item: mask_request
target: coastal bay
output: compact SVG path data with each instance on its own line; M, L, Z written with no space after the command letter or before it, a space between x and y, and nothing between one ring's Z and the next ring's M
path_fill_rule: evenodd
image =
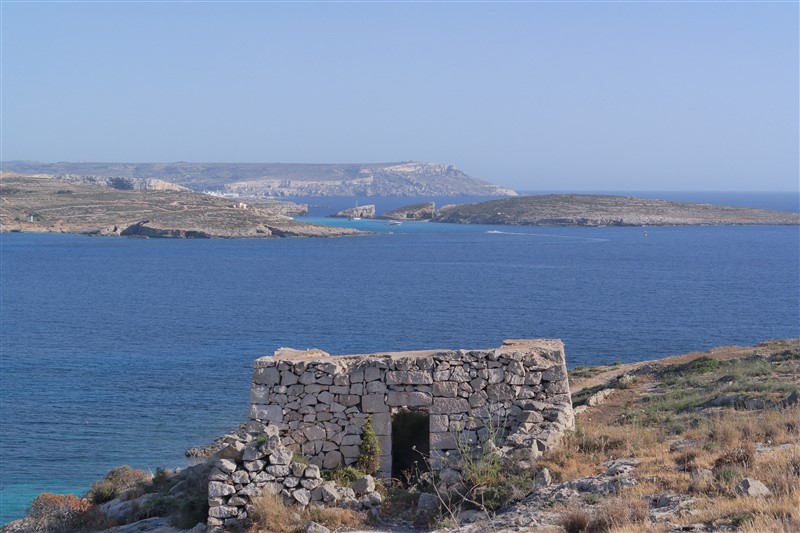
M2 326L3 494L3 522L19 517L30 499L43 490L81 492L112 467L127 463L147 469L182 464L184 448L208 442L245 416L251 361L282 346L319 347L337 354L438 347L490 347L500 338L555 337L564 339L570 366L636 361L729 344L749 345L770 338L799 337L797 227L654 227L645 238L640 228L536 228L404 222L399 228L387 227L384 221L325 220L377 233L359 239L197 240L91 239L81 235L7 234L0 236L4 309Z

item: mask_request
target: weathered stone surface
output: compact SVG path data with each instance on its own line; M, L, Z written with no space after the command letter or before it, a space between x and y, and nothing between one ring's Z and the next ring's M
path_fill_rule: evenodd
M323 461L323 468L328 469L332 469L337 467L341 465L343 460L343 456L341 452L335 450L327 453Z
M221 482L215 481L211 481L208 486L208 496L211 498L215 498L227 496L234 494L236 491L233 486Z
M237 442L230 455L212 471L209 492L213 508L232 507L239 509L238 515L222 518L209 515L209 524L232 526L252 514L251 498L266 491L281 494L285 501L305 505L334 504L367 509L382 502L371 476L358 480L352 490L321 479L320 468L330 469L354 462L359 453L363 427L369 414L381 449L381 475L389 475L392 465L392 413L404 408L429 412L431 463L445 486L459 484L458 455L452 453L461 437L477 446L492 434L504 435L495 451L527 465L561 437L562 432L574 424L561 342L555 341L505 341L499 349L438 351L335 357L310 351L281 354L255 361L248 431L255 433ZM612 491L620 484L606 476L598 476L577 489ZM422 495L420 510L438 507L438 499L433 495ZM293 450L306 456L309 463L292 462ZM535 484L547 485L547 471L540 472ZM256 437L264 429L270 430L267 440Z
M745 478L736 486L735 491L737 495L755 497L767 497L772 494L768 487L767 487L759 480L751 478Z
M227 518L236 517L239 512L238 508L233 506L220 506L216 507L209 508L209 516L216 518Z
M375 482L373 477L369 475L366 475L353 483L352 488L357 496L362 496L368 493L375 491Z
M430 413L432 414L464 413L469 411L470 407L467 400L460 398L436 398L431 407Z
M293 452L287 448L280 448L272 453L269 457L270 463L273 465L289 465L291 462L293 456Z
M398 406L413 407L431 405L433 398L430 393L424 392L399 392L391 391L387 393L386 404L390 406Z

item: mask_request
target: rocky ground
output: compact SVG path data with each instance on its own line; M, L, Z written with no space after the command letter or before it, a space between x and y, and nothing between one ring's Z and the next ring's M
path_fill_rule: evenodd
M110 236L191 238L263 238L286 237L328 237L360 234L357 230L316 225L299 222L286 215L294 207L272 204L253 206L234 200L160 186L153 190L118 189L104 184L87 184L79 180L65 180L50 176L33 176L2 173L0 177L0 229L4 232L55 232Z
M800 214L767 210L615 196L562 194L518 197L471 204L450 205L440 209L435 218L436 222L533 226L635 226L694 225L800 225Z
M384 213L380 217L381 219L392 220L430 220L434 218L436 211L434 202L425 202L401 207Z

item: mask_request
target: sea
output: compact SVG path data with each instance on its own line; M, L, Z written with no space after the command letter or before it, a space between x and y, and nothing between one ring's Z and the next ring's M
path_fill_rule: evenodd
M91 483L122 463L149 470L186 465L185 450L231 430L246 419L252 361L281 347L320 348L334 354L430 348L485 348L497 346L503 339L541 337L564 340L569 367L645 360L730 344L747 345L775 338L800 337L800 227L673 227L537 228L408 222L392 227L382 221L329 219L324 216L344 207L377 203L379 211L428 199L314 198L308 221L357 227L371 233L365 236L327 239L228 240L150 240L51 234L1 234L0 239L0 524L22 517L31 500L43 491L84 495ZM798 193L625 193L631 195L800 211ZM439 205L465 200L435 199Z

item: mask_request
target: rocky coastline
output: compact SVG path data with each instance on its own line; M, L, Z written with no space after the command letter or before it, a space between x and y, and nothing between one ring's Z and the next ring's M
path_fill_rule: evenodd
M604 195L559 194L515 197L472 204L464 204L445 206L437 212L433 221L447 223L512 225L521 226L582 226L591 227L616 226L724 225L800 225L800 213L795 213L749 208Z
M75 180L43 175L34 176L3 173L0 177L0 232L72 233L99 236L123 236L145 238L267 238L290 237L332 237L362 234L354 229L315 225L297 221L285 213L308 212L304 206L275 202L253 205L230 199L193 192L182 187L175 188L151 181L117 182Z

